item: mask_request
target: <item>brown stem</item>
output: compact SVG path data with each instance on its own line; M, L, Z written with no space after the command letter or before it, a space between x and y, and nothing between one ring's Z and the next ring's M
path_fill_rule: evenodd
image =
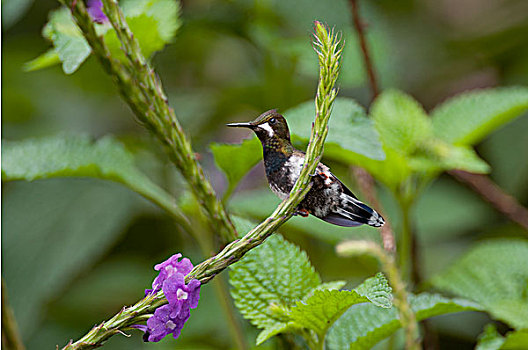
M373 99L379 94L379 90L373 65L365 37L364 26L359 15L358 0L350 0L353 20L360 44L364 63L371 89ZM371 205L384 216L384 211L377 197L376 190L374 184L374 178L362 168L354 167L353 171L361 191ZM380 234L382 239L384 249L388 252L392 254L396 251L396 247L394 235L392 228L389 222L387 220L385 224L380 230Z
M365 24L361 20L359 13L358 2L357 0L349 0L351 6L352 12L353 21L358 37L362 53L364 63L372 93L372 99L375 99L379 94L379 89L378 84L369 49L367 45L364 30Z
M6 349L15 350L24 350L25 348L22 342L14 316L11 308L8 303L7 298L7 294L5 284L2 277L1 297L2 329L2 347Z
M356 179L361 192L365 197L368 203L374 207L386 220L385 224L380 229L380 233L384 249L389 253L394 254L396 250L395 240L392 228L390 223L387 219L384 209L378 199L372 176L362 168L358 167L352 167L353 173Z
M461 182L465 183L485 200L491 204L495 208L514 222L521 226L526 230L528 230L528 209L524 207L513 197L504 192L501 188L488 177L484 175L474 174L459 170L452 170L448 173Z

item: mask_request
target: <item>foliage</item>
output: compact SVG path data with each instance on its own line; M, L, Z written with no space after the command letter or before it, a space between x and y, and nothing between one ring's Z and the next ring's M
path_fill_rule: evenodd
M256 340L258 345L278 333L295 332L308 336L305 330L314 331L317 336L315 340L308 337L307 342L322 342L329 327L351 306L359 303L370 302L379 307L390 308L392 304L391 289L383 275L379 274L367 280L353 291L338 290L343 284L339 281L322 284L320 278L311 265L307 256L294 245L284 240L280 235L276 234L268 239L264 244L248 253L244 259L232 266L230 273L230 282L233 288L231 293L240 312L253 324L263 330Z
M139 42L142 52L148 58L161 49L174 38L176 31L180 25L178 5L174 0L151 0L147 1L131 0L125 0L121 5L127 21L132 31ZM26 70L30 71L44 68L62 62L63 71L67 74L75 72L91 53L91 48L72 18L69 9L63 7L50 13L49 20L42 32L44 37L53 43L54 48L29 62L25 66ZM115 32L108 22L97 26L98 34L104 36L104 40L113 56L124 60L124 54L121 49L121 44Z
M106 137L94 142L86 135L64 135L31 140L17 141L2 141L2 181L21 180L32 181L36 179L59 177L90 177L104 179L118 182L158 204L170 213L174 214L177 219L184 220L172 198L168 193L154 183L136 167L133 155L118 141L112 137Z
M5 185L8 194L3 194L3 199L11 204L2 207L2 225L5 230L2 239L4 265L2 276L7 282L10 289L17 292L9 294L10 300L17 313L17 320L24 334L31 334L38 326L42 316L46 313L46 306L49 300L57 296L57 292L70 283L81 272L85 270L86 261L96 261L110 249L124 232L129 218L139 212L142 207L135 196L121 187L106 183L76 180L56 180L30 184L16 183ZM28 289L29 280L32 287ZM97 228L92 224L97 222ZM60 212L60 216L53 215Z
M432 281L434 286L462 297L476 301L495 318L504 322L516 329L528 328L528 304L527 291L528 269L528 242L521 240L497 240L484 242L477 245L445 272L435 277Z
M214 156L217 165L226 175L229 185L226 191L227 196L233 191L236 185L250 169L254 167L260 159L261 148L259 140L255 137L243 141L240 145L232 144L224 144L214 143L209 146Z
M528 109L528 87L508 87L507 88L487 89L473 91L458 95L446 101L434 109L431 114L433 121L433 131L440 139L459 145L474 145L490 133L521 114Z
M130 51L109 23L94 25L108 48L108 58L125 69L129 89L118 88L123 95L141 93L140 112L157 116L163 131L192 135L194 149L202 151L209 143L215 162L229 182L224 190L208 154L202 157L207 176L226 200L249 170L262 159L260 145L255 138L236 144L221 144L210 141L229 138L223 124L239 117L245 121L267 109L279 106L288 120L296 147L304 150L316 110L312 98L318 63L306 35L316 18L342 32L345 45L339 83L341 97L334 100L324 156L334 172L360 196L349 177L351 165L363 166L382 185L379 194L390 223L400 237L413 230L419 242L418 264L426 278L469 250L458 262L432 280L435 287L466 299L453 299L427 292L409 297L417 320L462 311L484 311L515 329L501 335L492 325L486 328L477 345L478 349L523 349L527 347L527 261L526 230L504 223L485 202L447 177L439 178L429 191L421 191L443 172L455 169L492 174L492 178L521 202L526 201L526 118L514 120L528 110L528 55L523 16L510 21L511 13L526 13L514 3L472 12L470 6L462 18L434 4L424 7L358 1L366 24L366 38L381 86L399 88L383 91L370 107L359 37L353 30L347 1L329 5L316 0L251 2L183 2L182 18L177 0L121 0L120 6L146 60L129 60ZM198 181L186 187L181 176L157 157L142 157L123 146L121 139L135 140L142 131L125 117L131 113L116 100L114 89L97 64L82 64L93 52L66 6L49 12L49 2L2 1L3 59L3 137L12 141L2 140L3 220L3 279L28 349L64 343L90 325L140 298L150 276L145 267L177 250L189 252L195 261L215 261L226 267L242 245L258 245L253 237L226 245L227 256L207 258L217 243L218 224L212 230L199 212L203 198L188 206L184 217L171 193L196 189ZM262 343L280 333L295 334L294 342L303 337L309 346L333 349L368 348L394 334L401 326L386 279L379 273L352 290L343 290L347 280L361 280L377 271L376 265L364 257L346 260L333 254L333 244L352 238L379 239L376 230L368 227L349 229L329 225L316 219L296 217L281 227L288 241L275 234L231 270L232 294L243 316L260 329L258 336L244 326L242 336ZM196 316L186 327L176 347L234 348L226 324L235 317L220 314L223 297L217 300L206 285ZM247 178L228 209L245 217L266 218L279 203L260 178ZM154 65L164 83L168 98L186 130L154 107L167 100L161 84L148 84L157 78ZM182 225L177 226L142 203L135 194L115 183L137 192L164 209ZM41 34L54 46L24 66L29 75L20 71L22 63L42 51L37 32L47 21ZM142 341L134 331L131 340L116 336L107 348L127 348ZM440 100L473 86L478 75L477 85L499 86L452 96L428 112ZM232 215L239 233L253 231L253 223ZM169 142L170 156L194 158L194 151L183 152ZM332 96L317 110L328 109L337 91L330 88L316 97ZM472 245L482 235L503 239ZM437 31L438 14L451 30ZM41 70L61 63L67 80L59 69ZM180 235L181 226L197 240ZM82 132L82 136L63 136L63 132ZM211 342L204 341L203 333L215 335ZM338 64L329 74L336 80ZM408 247L398 242L399 254ZM211 186L205 192L217 199ZM299 242L305 252L287 241ZM147 80L135 79L147 71ZM446 329L437 329L442 340ZM322 275L315 272L308 255ZM141 152L159 152L155 147Z
M462 97L441 107L439 112L435 110L432 122L423 109L411 96L395 90L390 90L383 93L377 98L370 111L375 125L367 118L362 108L350 99L337 99L331 124L325 156L341 162L357 164L365 168L378 179L394 190L398 189L412 177L422 178L427 181L441 170L459 169L479 173L489 172L489 166L479 158L471 147L471 143L459 145L455 138L445 137L446 131L438 131L442 122L434 122L438 115L439 120L450 118L468 124L467 128L476 128L490 120L498 120L486 127L486 131L481 132L482 136L522 113L527 108L528 98L523 88L489 91L486 96L499 96L503 102L502 109L487 109L487 117L481 117L471 104L464 101L475 96ZM313 106L308 102L284 113L289 123L294 140L304 141L310 129L305 117L312 114ZM473 119L465 121L464 115L476 115ZM249 149L243 153L249 153L250 143L239 147ZM449 129L459 133L463 126ZM441 137L435 137L438 133ZM383 150L379 147L383 144Z
M484 332L479 336L479 340L475 350L494 350L503 349L518 350L525 349L528 345L528 329L520 330L509 332L503 337L498 332L494 325L490 324L485 327Z

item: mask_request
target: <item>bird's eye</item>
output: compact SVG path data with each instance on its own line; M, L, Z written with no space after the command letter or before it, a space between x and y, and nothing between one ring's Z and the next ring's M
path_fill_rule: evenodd
M270 124L275 124L276 123L276 119L275 118L271 118L269 121Z

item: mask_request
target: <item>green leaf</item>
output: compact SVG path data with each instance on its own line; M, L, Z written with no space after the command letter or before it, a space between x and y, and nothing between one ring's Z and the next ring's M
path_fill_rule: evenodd
M371 302L375 305L387 308L392 307L392 290L383 274L379 273L375 276L368 279L353 291L332 289L330 290L314 290L313 295L302 301L298 301L289 314L290 320L288 324L293 328L306 328L312 330L321 337L325 335L329 327L349 308L353 305L360 303Z
M33 332L38 325L49 302L61 295L65 287L72 281L98 261L118 239L142 204L135 195L121 186L108 182L96 181L89 179L53 179L34 183L18 182L4 184L3 200L10 205L2 205L2 253L4 261L2 268L2 275L6 282L10 299L23 336L27 340L34 336Z
M316 291L329 290L339 290L346 285L346 281L333 281L329 282L323 283L315 287L307 293L303 299L304 300L305 300L312 296Z
M499 334L495 326L489 323L485 328L483 333L479 336L477 345L475 349L478 350L499 350L504 342L504 338Z
M370 349L377 343L392 334L401 327L397 310L396 308L384 309L371 304L360 304L352 307L343 314L334 324L330 329L326 339L326 343L329 349L335 350L356 349ZM479 310L479 306L471 302L459 299L451 299L443 297L439 295L423 293L417 296L411 296L410 299L411 306L416 315L418 321L431 317L444 314L472 310Z
M480 243L445 272L432 279L433 284L438 288L475 301L482 305L493 317L502 321L515 328L528 328L528 268L528 242L524 240L510 240L494 240Z
M516 350L523 350L528 348L528 329L519 330L517 331L509 332L504 336L500 335L493 324L488 324L485 328L484 332L480 336L475 350L497 350L501 349Z
M43 36L52 41L54 46L52 51L56 52L62 64L63 71L67 74L73 73L84 61L91 54L91 49L84 37L72 18L70 11L63 7L50 13L49 21L43 29ZM37 60L41 62L46 62L45 58L52 55L48 52L32 61Z
M367 279L359 286L355 290L358 294L366 297L375 305L385 308L390 308L392 305L393 296L392 295L392 288L390 287L386 278L382 273L378 273L373 277Z
M378 133L374 127L373 123L367 116L363 108L352 99L348 98L336 98L333 108L329 124L329 132L325 144L325 156L334 157L339 157L346 153L361 155L365 157L380 160L384 159L385 157L379 138ZM315 114L315 107L313 101L307 101L284 113L290 128L290 132L293 136L294 141L297 139L306 142L309 140L313 118Z
M180 25L179 16L179 3L173 0L151 0L147 1L133 0L127 0L120 3L130 29L138 41L143 54L147 58L151 57L155 52L160 50L173 39L176 32ZM43 31L43 36L53 43L54 48L26 64L24 69L29 70L41 69L58 63L57 58L62 62L64 73L69 74L75 72L91 53L91 48L75 23L69 9L63 7L50 13L50 18ZM121 44L110 24L96 24L96 29L99 35L102 35L112 55L124 61L125 56L121 48Z
M148 58L155 52L159 51L164 47L165 43L162 39L160 34L157 29L157 22L153 17L143 14L138 16L127 18L127 22L131 31L134 33L134 37L138 40L141 51L144 56ZM107 45L112 56L121 60L121 61L125 61L125 55L121 47L122 46L114 30L108 30L104 35L104 40Z
M276 233L265 241L262 245L252 250L239 262L232 265L230 273L231 293L237 307L245 318L249 320L252 324L260 328L275 327L277 323L284 323L284 310L302 298L313 288L321 283L320 278L311 265L306 254L294 245L284 240L280 235Z
M320 337L324 335L329 327L350 307L356 304L368 302L370 300L354 291L339 290L318 290L309 298L302 302L299 301L291 310L289 316L291 324L300 329L305 328L313 330Z
M501 349L512 350L523 350L528 348L528 329L519 330L507 333L505 341L501 347Z
M453 97L437 107L431 112L434 134L438 137L450 143L462 145L473 145L477 143L493 131L525 112L528 108L528 87L508 87L501 88L472 91Z
M258 346L275 335L286 332L290 329L287 323L278 322L266 328L259 333L256 340L256 345Z
M28 62L24 63L23 67L24 71L28 72L46 68L60 63L61 61L59 55L55 49L51 49L43 54Z
M423 141L431 137L431 127L429 118L419 103L410 96L400 91L394 90L387 90L380 95L373 103L371 110L371 114L376 124L376 127L380 134L384 146L391 148L402 154L409 154L415 150Z
M465 146L458 146L450 144L438 139L431 139L426 141L420 148L417 153L410 157L408 161L410 166L414 171L427 172L437 172L454 169L464 170L474 173L489 173L490 167L485 161L480 158L472 148Z
M262 147L259 140L255 137L250 139L245 140L240 144L225 144L213 143L209 146L214 156L216 165L224 172L229 182L228 193L232 191L238 183L262 158Z
M140 16L145 15L155 20L157 31L161 39L164 43L168 43L172 41L176 33L177 29L181 26L181 22L179 18L180 12L180 6L179 1L173 0L127 0L121 2L120 5L126 18L140 17ZM133 31L136 35L136 31Z
M115 181L123 184L142 195L177 211L173 198L170 195L154 183L135 166L133 155L118 141L111 137L105 137L95 142L85 135L71 136L55 136L38 139L30 139L22 141L2 141L2 181L19 180L31 181L37 179L57 177L92 177Z

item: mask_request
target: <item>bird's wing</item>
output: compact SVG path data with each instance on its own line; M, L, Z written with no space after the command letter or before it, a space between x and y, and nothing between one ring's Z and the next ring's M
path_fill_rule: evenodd
M362 202L358 200L354 194L334 176L333 176L337 182L341 185L342 189L339 199L339 203L334 210L322 220L341 226L351 227L365 224L376 227L380 227L384 224L384 220L379 213Z

